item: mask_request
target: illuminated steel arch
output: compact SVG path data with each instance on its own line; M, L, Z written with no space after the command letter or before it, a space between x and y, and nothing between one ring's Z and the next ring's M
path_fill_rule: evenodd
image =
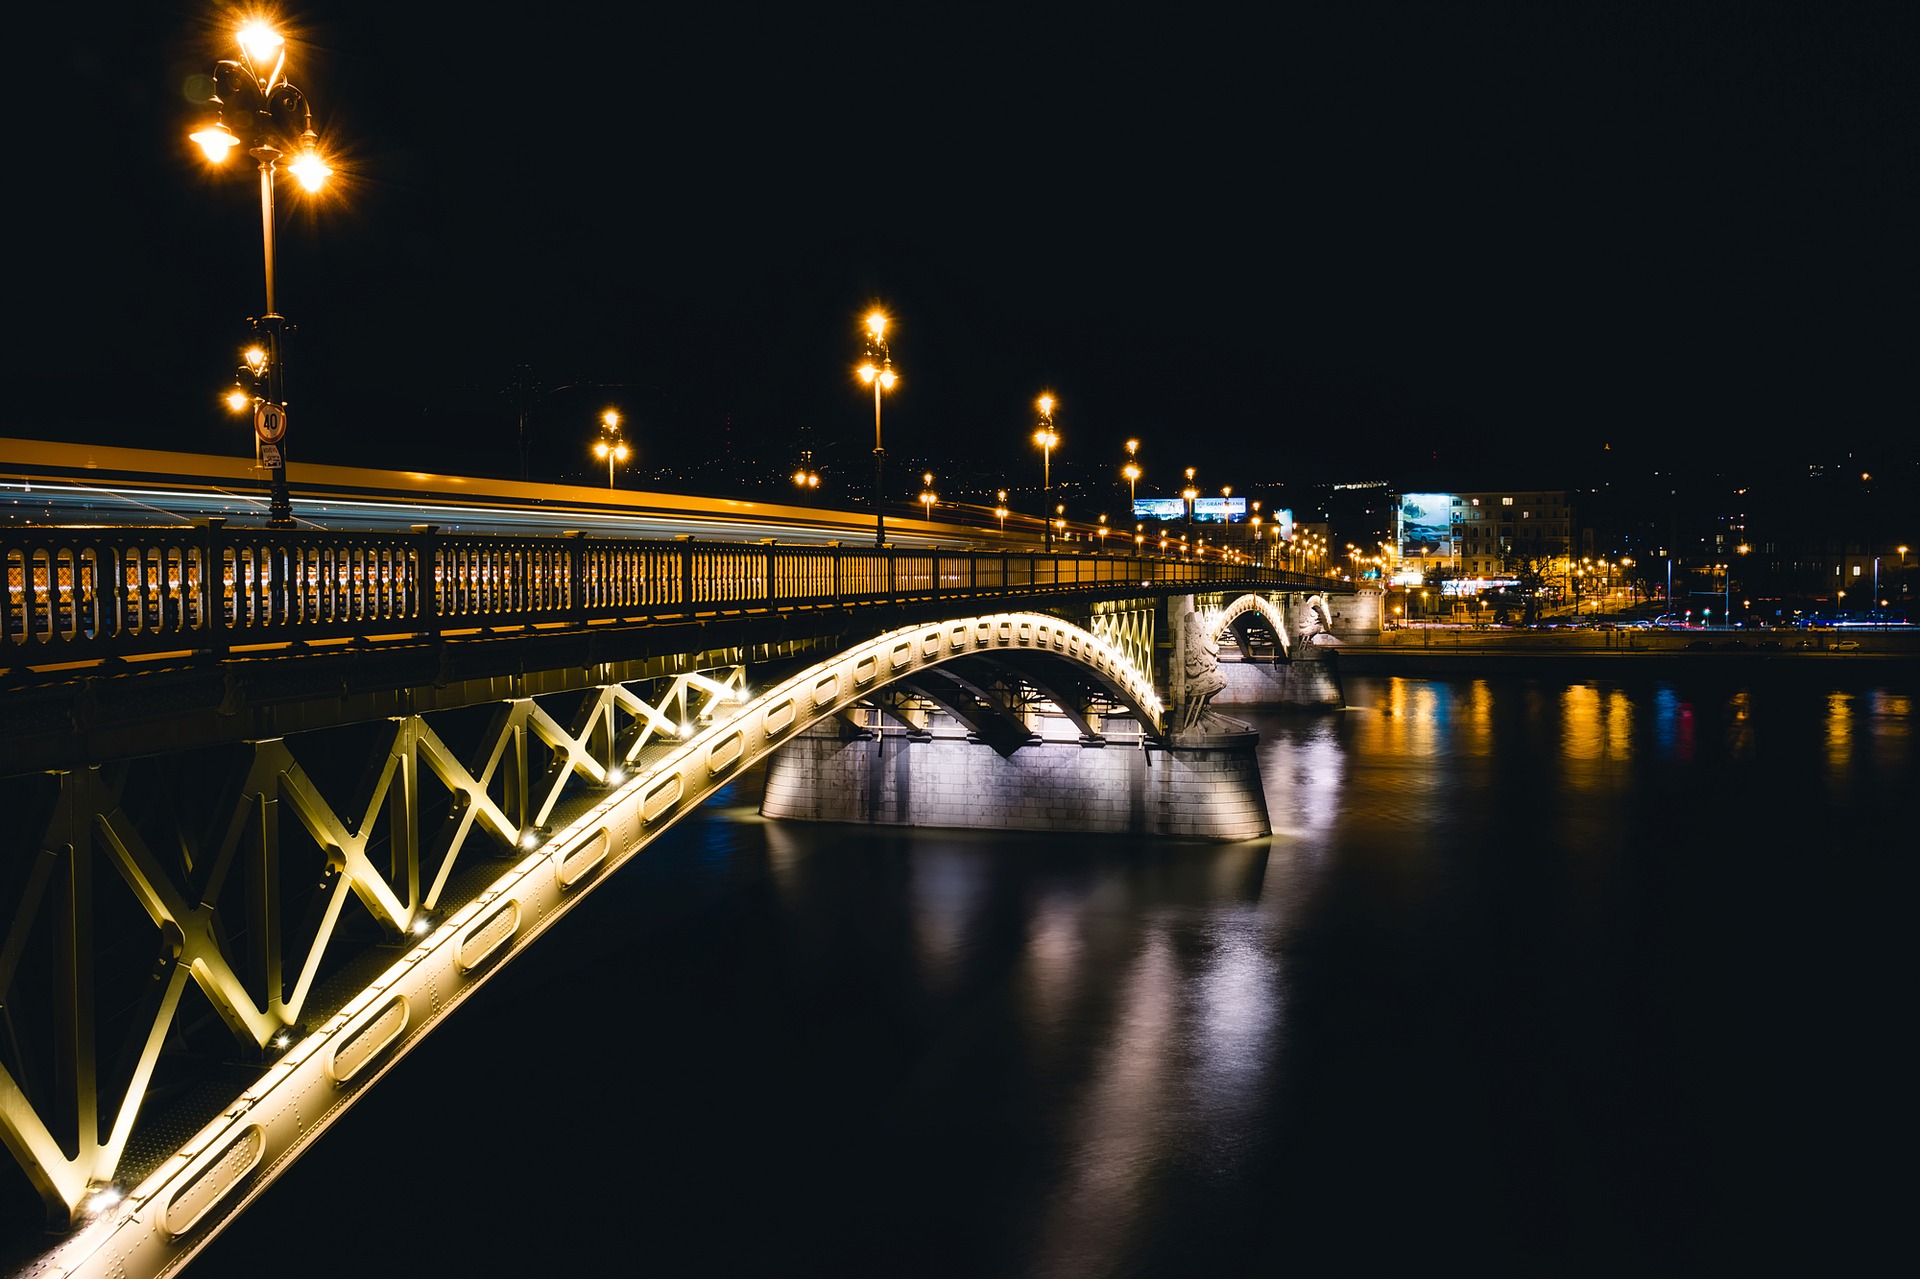
M1013 666L1043 656L1051 676L1068 669L1130 712L1150 738L1165 734L1164 708L1149 677L1110 643L1071 623L1036 613L1004 613L914 626L880 635L750 698L736 673L722 680L685 676L675 696L708 695L705 704L646 706L625 689L607 688L578 735L542 723L527 707L509 729L538 732L555 746L554 770L606 786L617 774L590 746L610 696L635 715L635 724L612 751L627 778L531 850L468 902L428 929L439 883L381 903L402 931L424 920L416 942L334 1014L293 1045L226 1109L133 1189L115 1187L96 1150L69 1161L54 1144L18 1089L0 1086L0 1127L14 1151L56 1159L57 1195L71 1207L79 1227L41 1260L68 1275L158 1275L184 1263L439 1021L620 865L746 769L814 724L898 684L919 681L957 659L985 657ZM484 777L464 785L479 823L508 838L555 811L558 778L523 801L525 825L484 799ZM355 841L330 813L317 810L301 818L333 832L357 856ZM209 947L195 959L194 980L230 961ZM264 1035L273 1028L234 999L244 1030ZM197 917L190 906L162 901L155 917ZM352 890L381 897L370 872ZM397 1148L412 1140L414 1128L392 1134ZM295 804L323 804L309 787Z

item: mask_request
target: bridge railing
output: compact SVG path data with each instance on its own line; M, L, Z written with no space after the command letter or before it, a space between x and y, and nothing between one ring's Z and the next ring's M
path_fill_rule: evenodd
M176 651L224 653L236 648L309 639L405 634L434 635L524 625L661 620L706 615L937 599L1008 598L1119 585L1275 588L1325 587L1326 579L1248 566L1127 555L802 546L550 536L233 529L213 524L169 528L0 528L6 590L0 598L0 666L17 667Z

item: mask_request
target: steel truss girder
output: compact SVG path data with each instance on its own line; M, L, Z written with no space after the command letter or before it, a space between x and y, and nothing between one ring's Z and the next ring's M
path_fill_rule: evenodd
M55 1051L34 1071L48 1082L33 1090L0 1060L0 1136L25 1170L56 1225L70 1224L92 1187L114 1180L189 981L201 989L242 1050L258 1053L296 1029L310 1011L316 981L336 939L348 896L357 898L387 935L406 936L440 906L450 878L476 833L512 849L548 821L571 780L603 787L653 739L681 740L718 705L742 699L746 671L737 665L721 673L687 673L667 680L665 695L652 704L621 684L602 687L586 698L570 729L529 697L501 704L471 761L463 763L421 715L397 717L349 805L336 809L309 777L287 739L252 742L243 773L214 808L221 816L208 836L177 827L178 854L171 862L157 853L120 803L125 776L139 761L54 775L57 793L16 900L0 962L0 1011L4 1011L28 936L43 911L56 920L57 983ZM100 1017L90 975L98 940L90 932L96 853L118 875L157 932L154 974L121 1057L131 1064L103 1076L92 1035ZM282 805L325 855L326 871L311 942L291 950L280 899L279 812ZM420 782L424 771L444 785L453 802L438 837L422 859ZM244 880L244 926L237 944L217 906L236 867ZM551 762L537 786L528 774L529 738L547 746ZM376 865L371 846L383 812L391 848L387 867ZM614 749L617 713L636 722ZM439 871L423 893L423 865ZM111 1118L107 1136L99 1135L101 1115Z
M1104 682L1150 736L1163 736L1165 711L1147 676L1097 636L1056 618L1019 613L960 618L891 632L852 647L746 701L743 678L691 677L649 708L659 750L629 753L634 772L596 795L538 844L467 901L433 917L424 909L434 897L396 889L373 867L366 840L375 805L403 776L399 735L368 788L369 804L356 826L320 813L313 789L287 777L298 763L277 743L268 766L308 833L331 836L328 867L338 875L327 902L344 902L350 890L385 906L384 919L412 937L404 953L324 1019L286 1047L260 1079L123 1198L83 1205L98 1159L65 1157L9 1076L3 1081L7 1142L51 1155L50 1198L83 1224L40 1262L55 1272L79 1275L156 1275L182 1264L418 1039L612 871L719 788L808 727L954 659L1019 651L1077 664ZM411 741L429 770L454 778L495 833L510 827L516 806L525 818L555 809L548 794L529 794L524 806L480 798L516 746L504 737L564 740L570 770L590 781L612 776L593 748L607 739L604 715L589 707L564 731L539 706L518 704L499 717L471 766L461 765L424 723ZM161 913L179 911L210 939L220 936L213 904L153 893ZM271 1028L270 1008L234 997L243 1027ZM218 946L206 946L195 957L236 967ZM73 946L68 983L77 987L83 947ZM691 735L666 741L665 723L685 724ZM685 720L668 713L704 702ZM59 876L41 875L43 890Z
M1003 756L1009 756L1032 739L1031 725L1019 706L1004 695L1004 691L987 687L963 674L960 663L951 663L933 669L913 682L913 686L952 717L966 726L974 736Z

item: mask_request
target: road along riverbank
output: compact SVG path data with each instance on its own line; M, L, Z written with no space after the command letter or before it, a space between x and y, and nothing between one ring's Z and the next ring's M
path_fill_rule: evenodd
M1435 628L1401 629L1377 635L1343 636L1336 661L1341 674L1394 674L1567 673L1601 666L1644 671L1655 668L1796 671L1879 668L1888 665L1920 662L1920 627L1874 631L1724 630L1663 631L1574 629L1536 631Z

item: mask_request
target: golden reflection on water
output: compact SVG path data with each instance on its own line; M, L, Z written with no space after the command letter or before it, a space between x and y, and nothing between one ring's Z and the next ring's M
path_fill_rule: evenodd
M1626 783L1623 768L1632 758L1636 704L1632 696L1622 689L1575 683L1561 692L1560 705L1562 776L1569 787L1582 790L1593 788L1615 789Z
M1395 677L1388 681L1382 715L1377 721L1383 736L1382 746L1398 755L1423 757L1437 753L1442 737L1437 723L1441 708L1441 694L1436 685L1425 681Z
M1828 694L1825 727L1828 768L1836 775L1843 773L1851 761L1853 752L1853 696L1847 692L1835 691Z
M1868 695L1869 732L1879 747L1896 747L1903 762L1911 739L1913 711L1912 699L1906 695L1878 689Z
M1751 695L1748 690L1742 689L1728 698L1727 709L1729 754L1735 758L1749 758L1754 750Z
M1602 758L1604 746L1601 724L1601 699L1599 689L1587 684L1572 684L1561 695L1562 757L1571 763L1596 760ZM1592 777L1589 770L1569 768L1569 776L1576 780Z
M1623 689L1613 689L1608 693L1606 717L1608 748L1614 757L1623 759L1631 755L1634 721L1634 701Z
M1493 749L1493 692L1486 679L1476 679L1468 686L1457 720L1460 733L1460 748L1463 753L1479 757L1491 756Z

